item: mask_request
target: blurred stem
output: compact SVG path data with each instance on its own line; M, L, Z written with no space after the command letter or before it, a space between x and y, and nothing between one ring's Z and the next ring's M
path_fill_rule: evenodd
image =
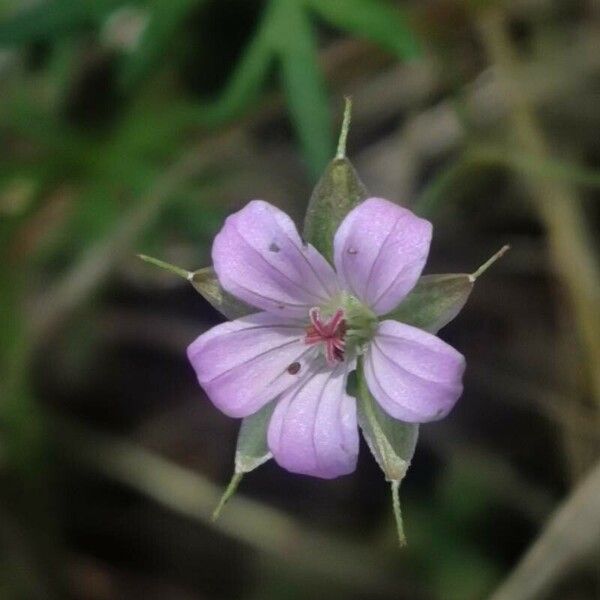
M413 206L413 210L420 215L431 218L435 215L445 200L447 195L455 188L459 188L461 183L475 170L487 167L505 167L523 175L529 177L552 179L594 188L600 188L600 173L565 161L550 159L542 159L529 153L505 147L486 144L480 144L475 142L455 160L442 169L439 173L425 189Z
M600 510L598 510L598 498L600 498L600 463L597 463L585 479L557 509L533 544L510 575L489 600L533 600L542 598L545 593L555 588L560 579L574 567L591 557L600 547Z
M532 199L547 230L551 254L559 276L562 280L573 308L579 335L586 358L592 391L600 408L600 325L600 272L596 263L594 248L581 204L569 187L557 182L551 183L543 177L531 175L526 178ZM492 8L485 12L481 20L482 41L512 103L509 120L519 148L536 159L545 163L550 160L548 146L530 103L516 82L515 72L518 64L507 30L505 13L499 8Z
M220 497L220 489L200 474L178 465L149 450L126 440L97 433L61 418L55 421L57 439L68 459L78 462L151 498L164 507L202 525L207 525L228 536L291 565L297 570L317 575L376 597L398 591L398 581L382 568L381 558L367 545L324 534L271 507L239 495L230 500L228 508L216 522L212 520L212 510Z

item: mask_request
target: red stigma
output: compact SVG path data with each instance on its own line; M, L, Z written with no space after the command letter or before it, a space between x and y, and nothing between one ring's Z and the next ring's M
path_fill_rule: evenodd
M309 344L324 343L325 355L328 365L333 366L337 362L343 361L344 356L346 325L344 317L344 313L342 309L338 309L328 321L321 320L320 309L316 307L310 310L309 313L311 324L306 330L305 343Z

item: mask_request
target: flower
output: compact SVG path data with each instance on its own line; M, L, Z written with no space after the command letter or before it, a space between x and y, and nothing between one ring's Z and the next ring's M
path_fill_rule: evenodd
M211 254L217 276L224 290L260 310L254 314L218 325L196 339L188 348L188 355L199 382L215 406L231 417L248 417L270 402L276 402L268 427L267 442L275 461L289 471L330 479L354 471L358 452L357 401L347 393L347 377L361 359L368 388L383 410L393 418L416 424L440 419L449 413L461 394L465 359L459 352L433 334L384 317L414 288L424 267L431 243L432 225L406 209L384 199L370 198L353 209L341 223L334 237L334 269L314 247L302 241L293 222L285 213L265 201L255 200L228 218L215 240Z

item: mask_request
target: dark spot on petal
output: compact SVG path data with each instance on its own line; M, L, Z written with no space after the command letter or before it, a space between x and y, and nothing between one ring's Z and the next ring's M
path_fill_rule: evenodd
M356 248L350 247L349 249L348 247L347 253L351 255L355 255L359 252L358 251Z
M277 304L277 308L281 310L285 309L285 305L281 304L279 304L278 306Z
M280 252L280 247L273 241L269 246L269 250L272 252Z
M292 362L287 369L288 373L292 375L296 374L300 371L301 367L300 363L298 362Z

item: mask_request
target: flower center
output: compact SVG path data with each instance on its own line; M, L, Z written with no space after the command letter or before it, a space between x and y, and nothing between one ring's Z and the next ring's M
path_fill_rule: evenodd
M320 308L314 307L309 311L309 315L311 324L306 329L305 343L310 345L315 344L323 344L324 352L327 363L331 366L344 360L345 341L346 329L346 321L344 317L344 311L339 307L329 320L323 319L321 316Z
M307 328L304 340L306 344L322 344L323 351L328 364L332 367L351 356L362 353L366 345L372 338L377 328L378 321L376 315L364 304L356 298L346 293L342 293L328 304L322 307L315 307L309 310L310 324ZM323 318L321 310L327 315L331 316Z

